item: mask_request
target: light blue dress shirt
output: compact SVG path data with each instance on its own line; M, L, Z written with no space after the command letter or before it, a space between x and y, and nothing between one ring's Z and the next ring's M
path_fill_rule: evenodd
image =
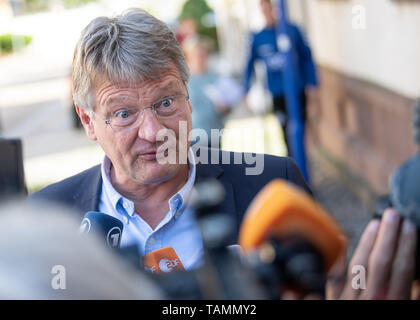
M146 254L165 247L171 247L175 250L186 271L200 267L203 262L203 243L201 233L193 211L189 208L186 205L194 185L196 174L196 165L193 152L190 147L189 154L191 161L189 164L189 175L186 184L173 196L169 200L169 211L157 227L153 230L134 210L134 203L117 192L111 183L109 178L111 163L109 159L105 156L102 162L101 171L103 184L100 198L99 211L119 219L124 225L121 241L121 248L133 245L137 245L141 257Z

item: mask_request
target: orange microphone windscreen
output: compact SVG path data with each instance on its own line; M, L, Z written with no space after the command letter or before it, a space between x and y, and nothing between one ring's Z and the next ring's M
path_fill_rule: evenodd
M166 247L161 249L153 251L143 256L142 260L145 268L150 271L156 274L166 273L176 271L183 271L184 269L183 265L175 251L172 247Z
M251 204L246 213L240 229L239 238L239 244L245 254L250 251L257 248L263 243L271 238L280 239L289 236L297 235L302 237L314 246L323 255L326 271L329 270L347 245L347 240L340 228L326 211L319 206L310 196L291 184L277 178L271 182L261 190Z

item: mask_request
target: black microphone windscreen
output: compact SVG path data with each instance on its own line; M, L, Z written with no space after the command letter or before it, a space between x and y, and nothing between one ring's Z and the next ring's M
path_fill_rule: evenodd
M107 245L112 248L119 248L123 229L123 223L118 219L106 214L99 212L89 211L91 212L86 213L82 221L80 228L80 234L98 233L104 235L106 238Z

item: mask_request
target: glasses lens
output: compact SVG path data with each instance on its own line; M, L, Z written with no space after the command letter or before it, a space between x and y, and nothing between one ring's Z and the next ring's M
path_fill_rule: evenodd
M122 110L117 112L113 116L110 120L110 124L113 130L118 132L122 132L130 130L138 126L142 121L142 116L144 112L142 108L136 107ZM186 102L189 98L184 95L177 95L175 96L171 96L158 101L157 103L153 104L153 108L156 114L160 118L172 118L177 116L184 112L186 107Z
M159 103L154 104L154 109L156 113L159 117L165 118L169 118L174 117L180 114L184 111L186 103L186 97L183 95L176 95L178 96L173 96L165 98L158 102Z
M134 124L139 117L140 112L139 108L130 108L132 109L127 109L119 111L113 116L110 122L112 127L116 130L118 131L126 128L129 127Z

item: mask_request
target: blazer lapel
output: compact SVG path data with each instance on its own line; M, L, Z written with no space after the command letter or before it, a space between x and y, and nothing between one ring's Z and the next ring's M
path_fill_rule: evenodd
M102 187L102 182L101 169L100 164L91 169L91 171L84 177L79 186L79 190L74 195L74 208L81 212L83 216L89 211L98 211L100 198Z
M218 212L228 214L235 222L235 238L236 240L239 231L240 219L238 219L238 215L236 209L234 190L232 183L227 179L225 177L223 168L217 164L205 164L197 163L196 168L196 184L204 181L211 178L216 179L223 185L225 192L225 197L224 199L218 208Z

